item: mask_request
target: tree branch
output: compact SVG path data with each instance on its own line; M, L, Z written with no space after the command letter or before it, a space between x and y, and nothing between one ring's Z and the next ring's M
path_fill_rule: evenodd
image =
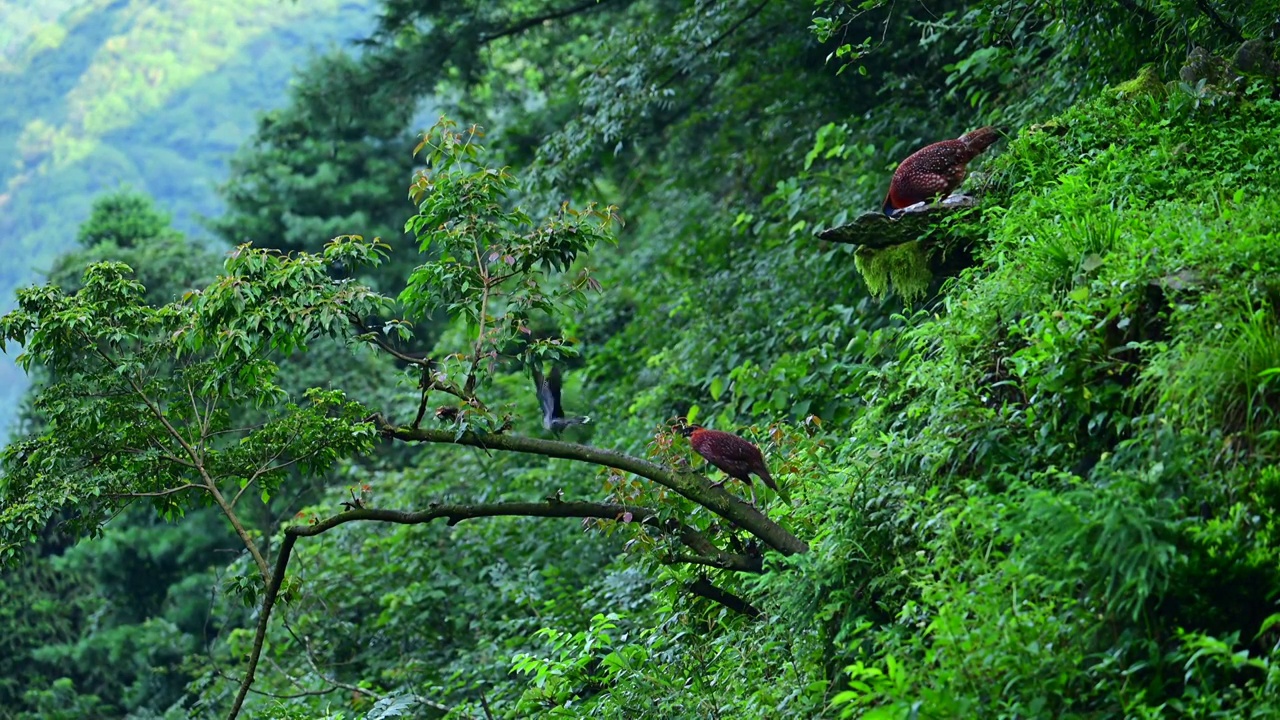
M195 488L204 489L203 485L190 483L160 491L150 492L135 492L111 494L110 497L120 498L123 497L137 498L144 497L161 497Z
M271 613L284 578L291 553L298 536L287 532L279 550L274 570L269 576L269 580L263 600L247 670L228 716L228 720L235 720L243 706L245 698L253 682L265 640Z
M611 0L587 0L580 4L559 10L552 11L543 15L531 17L501 30L481 35L479 39L479 44L485 44L504 37L518 34L549 21L563 18L607 4Z
M196 470L204 482L204 487L208 491L225 515L257 565L264 582L270 580L269 570L265 559L234 511L217 487L216 482L209 475L202 461L203 457L197 450L173 425L160 407L148 396L139 382L127 374L122 374L123 378L156 419L162 424L168 434L179 444L190 460L190 466ZM99 348L95 352L113 369L119 369L119 364ZM92 339L82 335L85 339L92 343Z
M1135 0L1115 0L1115 2L1139 17L1141 20L1141 26L1146 26L1156 24L1159 19L1157 15L1144 7L1137 4Z
M745 572L763 573L763 558L730 554L714 555L684 554L670 554L663 559L664 564L672 565L679 564L696 565Z
M715 602L729 609L744 615L752 619L757 619L763 615L762 611L742 598L718 587L711 583L706 577L702 576L695 581L686 584L685 588L693 594Z
M314 453L295 458L279 465L272 465L298 437L300 429L296 427L287 442L281 444L280 448L272 455L264 460L263 464L249 477L244 486L239 489L230 502L230 506L234 508L241 496L265 473L278 471L296 464Z
M474 402L481 408L485 407L473 396L469 396L460 389L447 382L442 382L431 374L435 361L428 356L417 357L396 349L392 343L386 339L380 331L370 328L359 318L355 316L349 316L350 321L361 331L360 337L366 337L381 349L397 359L408 364L421 367L423 372L424 396L421 408L425 412L425 394L431 390L438 390L468 402ZM420 414L418 422L422 419Z
M738 31L741 27L754 18L768 5L771 0L764 0L741 17L711 42L698 48L692 57L696 57L708 53L729 37ZM658 86L658 90L666 88L682 74L678 69Z
M272 610L282 584L293 548L299 538L317 536L343 524L358 521L375 521L399 524L423 524L444 517L451 526L465 520L486 517L518 516L525 517L585 517L621 521L629 512L632 522L638 522L660 529L675 529L683 540L699 551L719 558L726 568L758 572L758 558L721 552L700 534L674 520L663 521L655 510L634 506L593 502L548 500L544 502L484 503L471 505L434 504L424 511L404 511L368 508L359 508L340 513L313 524L286 527L282 544L264 596L247 669L227 720L235 720L251 687L261 656Z
M488 517L537 517L592 518L622 522L634 522L675 534L687 545L705 557L706 563L726 569L749 572L760 572L760 558L725 552L716 547L700 533L674 519L662 520L657 511L649 508L619 504L575 501L548 500L544 502L512 502L465 504L432 504L424 511L407 511L367 508L359 508L340 513L310 525L288 527L285 531L289 536L304 537L319 535L345 523L357 521L374 521L398 524L423 524L442 518L451 526L465 520Z
M1242 43L1246 41L1243 35L1234 27L1225 21L1217 11L1205 0L1196 0L1196 4L1204 14L1208 16L1224 33L1234 41Z
M517 452L573 460L626 471L660 484L743 528L771 547L786 555L808 552L807 544L767 517L759 510L719 487L712 487L710 481L697 473L675 471L645 460L609 450L571 443L511 435L464 433L459 437L452 431L392 426L379 416L379 430L385 436L408 442L423 442L460 445Z

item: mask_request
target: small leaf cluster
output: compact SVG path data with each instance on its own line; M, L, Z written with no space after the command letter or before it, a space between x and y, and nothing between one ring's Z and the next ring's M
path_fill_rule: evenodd
M553 216L537 223L520 207L511 205L517 179L506 169L482 165L481 130L474 126L459 132L454 121L443 119L425 134L417 149L430 164L417 178L409 191L419 210L404 226L417 236L421 253L433 258L412 271L399 298L410 318L422 318L440 312L465 323L473 341L462 359L466 360L465 377L447 378L467 395L473 394L481 364L493 365L502 355L520 353L530 359L537 357L557 358L573 353L572 347L556 339L533 338L535 315L556 319L569 308L583 308L587 292L601 289L586 267L575 269L577 259L603 241L612 241L612 226L617 220L613 206L597 210L592 203L579 212L564 203Z

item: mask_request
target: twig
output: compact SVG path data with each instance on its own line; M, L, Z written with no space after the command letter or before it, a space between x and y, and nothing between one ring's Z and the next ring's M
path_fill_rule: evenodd
M135 492L112 494L108 497L118 498L127 497L141 498L139 497L158 497L170 495L190 489L197 488L203 489L203 485L189 483L181 486L160 491L152 492Z
M266 473L286 468L311 455L305 455L300 458L296 458L280 465L272 466L270 465L283 454L287 448L297 438L301 427L295 427L291 436L287 442L281 444L280 448L263 463L249 478L246 482L236 493L232 499L230 504L233 509L240 498L247 489L254 484L259 477Z
M582 3L571 7L528 18L504 29L495 32L482 35L479 39L479 44L485 44L501 38L517 34L549 21L559 19L596 8L605 5L610 0L587 0Z
M128 374L122 374L123 378L156 419L162 424L166 431L182 448L190 460L192 466L200 475L205 487L231 524L257 565L264 582L269 578L269 570L265 559L234 511L218 488L216 483L209 475L201 460L201 456L188 440L174 427L162 409L146 393L136 380ZM96 354L113 369L119 369L119 364L99 348L95 348ZM92 344L92 339L85 335L84 339Z

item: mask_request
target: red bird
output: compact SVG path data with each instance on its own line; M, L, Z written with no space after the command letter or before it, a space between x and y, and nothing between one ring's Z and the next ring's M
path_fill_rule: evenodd
M894 217L903 209L919 202L931 200L947 194L959 187L965 177L967 164L1000 138L996 129L989 126L968 132L956 139L934 143L918 150L901 162L893 175L889 191L882 208L885 216Z
M707 429L697 425L689 425L681 421L677 426L678 431L687 436L695 452L729 476L746 483L751 491L751 502L753 506L756 501L751 474L757 475L767 487L771 488L786 502L790 505L790 497L780 489L771 476L760 449L752 443L738 436L725 432ZM713 483L713 487L722 486L728 479Z

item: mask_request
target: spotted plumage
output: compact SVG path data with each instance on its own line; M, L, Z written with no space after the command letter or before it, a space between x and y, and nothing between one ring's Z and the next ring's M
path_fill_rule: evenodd
M681 423L679 430L688 436L694 451L730 477L745 482L751 491L751 503L756 503L751 474L756 475L785 501L789 503L790 499L777 485L771 475L762 453L756 445L734 434ZM722 486L726 480L722 480L712 486Z
M892 217L903 209L919 202L932 200L948 194L960 186L966 175L967 164L1001 137L994 127L983 127L964 134L960 138L935 143L922 148L903 160L893 175L889 191L882 208L885 214Z

